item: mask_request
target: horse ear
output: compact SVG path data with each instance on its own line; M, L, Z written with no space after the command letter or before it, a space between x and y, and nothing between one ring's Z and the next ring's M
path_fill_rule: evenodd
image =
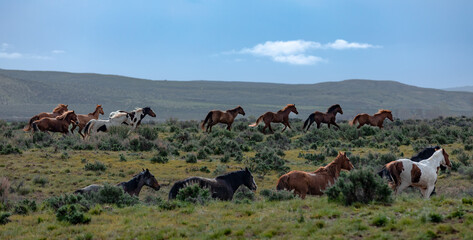
M143 171L145 171L143 167L142 170Z
M246 166L245 169L245 171L249 172L249 170Z
M149 169L147 167L146 172L149 172Z

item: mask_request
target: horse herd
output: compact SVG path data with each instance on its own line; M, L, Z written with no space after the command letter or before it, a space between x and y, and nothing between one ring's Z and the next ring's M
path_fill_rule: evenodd
M60 132L65 134L69 132L69 125L73 123L72 131L78 126L80 135L85 138L90 135L101 131L107 132L111 126L129 125L134 129L139 126L143 118L147 115L157 117L150 107L138 108L130 112L120 110L110 113L108 120L98 120L99 114L104 114L102 106L97 104L95 111L86 115L78 115L67 109L68 105L60 104L50 113L41 113L32 117L24 130ZM401 159L393 161L385 165L378 175L387 179L391 188L397 193L410 186L418 187L426 199L434 192L438 171L441 166L452 167L445 149L438 148L427 148L411 159ZM281 176L277 183L277 189L293 191L303 199L308 195L322 195L327 187L333 185L340 175L341 170L351 171L354 167L344 152L339 152L338 156L331 163L312 172L292 171ZM195 184L210 190L212 197L224 200L231 200L236 190L243 185L254 191L257 186L250 171L246 167L244 170L231 172L213 179L198 177L192 177L176 182L169 192L169 199L174 199L181 188ZM202 131L211 132L213 126L219 123L227 124L227 129L231 131L231 126L238 114L245 115L243 108L239 106L224 112L217 110L210 111L201 124ZM299 114L294 104L289 104L277 112L267 112L260 116L250 127L256 127L262 120L265 124L263 132L268 128L272 133L271 122L284 124L283 132L287 127L291 128L288 115L292 112ZM156 190L160 190L160 185L148 169L144 170L133 177L130 181L117 184L130 194L138 196L142 187L146 185ZM315 121L318 129L322 123L327 123L329 128L333 125L340 128L336 123L335 118L337 113L344 114L340 104L334 104L324 113L317 111L309 115L303 126L304 131L308 130ZM366 124L383 128L383 122L385 118L393 120L391 111L382 109L372 116L365 114L357 114L349 125L358 124L358 128ZM87 193L99 190L104 186L94 184L78 190L74 193Z

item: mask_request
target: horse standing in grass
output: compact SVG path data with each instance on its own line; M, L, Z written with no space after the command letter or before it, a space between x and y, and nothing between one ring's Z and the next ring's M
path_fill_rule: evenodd
M225 112L218 110L213 110L208 113L205 119L202 123L201 126L202 130L207 132L211 132L213 126L217 124L218 123L222 123L227 124L227 130L231 131L231 126L234 121L234 120L238 114L245 115L245 113L242 107L241 106L237 106L237 107L233 109L227 110ZM205 124L207 124L207 126L205 129Z
M291 128L289 122L289 117L288 117L291 112L298 114L298 112L295 106L295 104L288 104L287 106L280 110L276 113L272 112L267 112L262 115L258 118L254 124L248 125L251 127L255 127L262 121L264 121L265 125L263 129L263 133L265 133L265 129L269 127L269 130L273 133L274 133L273 129L271 127L271 122L279 123L283 123L285 127L283 128L282 132L284 132L285 131L287 127Z
M339 129L341 128L336 124L336 120L335 118L337 113L343 114L343 110L339 104L335 104L328 108L327 113L323 113L318 111L313 112L315 113L310 114L306 121L305 120L303 127L303 131L308 130L313 123L315 121L317 125L317 128L320 128L321 123L327 123L329 129L331 124L335 126ZM307 125L307 130L306 128Z
M419 188L424 198L429 198L433 190L434 190L436 181L437 181L438 171L441 165L451 168L451 163L449 159L449 156L444 149L439 149L428 159L417 162L412 161L409 159L401 159L393 161L385 165L386 168L389 173L389 186L395 191L396 195L409 186L413 186Z
M393 121L392 112L389 110L380 109L377 113L372 116L369 115L365 113L359 114L355 116L355 117L350 123L351 126L357 123L356 122L360 123L359 124L357 128L359 128L366 124L368 124L372 126L378 126L381 130L383 127L383 123L385 118L387 118L392 121Z
M246 167L245 170L236 171L228 173L224 175L219 176L213 179L198 177L191 177L181 181L176 182L171 189L169 193L169 200L175 199L180 189L195 184L199 185L199 187L209 189L212 198L216 198L222 200L232 200L235 192L241 185L245 185L247 187L251 190L255 191L257 188L257 186L250 171Z
M85 137L82 133L83 127L84 129L86 125L90 120L95 119L97 120L99 116L99 114L102 114L103 116L104 112L103 109L101 105L97 105L94 112L90 113L86 115L84 114L77 114L78 120L79 120L79 124L77 125L73 125L73 126L70 131L73 133L74 130L78 125L79 127L78 133L84 138Z
M56 132L60 132L64 134L68 134L69 132L69 125L72 123L78 124L78 120L77 115L73 112L75 111L68 111L59 116L58 116L54 118L49 118L49 117L34 121L32 124L33 130L33 132L39 131L46 132L44 131Z
M144 170L133 177L131 180L117 184L116 186L122 187L125 192L132 196L136 196L138 197L141 190L143 186L147 186L157 191L160 189L160 186L154 175L151 174L148 169ZM103 188L103 185L93 184L84 188L74 191L75 194L81 193L79 194L88 194L92 192L96 192Z
M307 194L312 195L323 195L323 191L328 187L334 184L336 180L339 176L342 169L350 171L354 167L344 152L339 152L338 157L330 163L324 167L320 167L320 168L313 172L307 172L299 171L295 170L283 175L279 178L277 186L277 190L282 190L286 189L289 191L294 190L294 194L299 195L303 200Z
M62 115L63 113L68 111L68 105L62 104L58 104L53 110L52 112L43 112L38 114L34 116L30 119L28 125L22 130L26 131L30 131L32 129L32 125L34 121L44 118L48 117L53 118Z

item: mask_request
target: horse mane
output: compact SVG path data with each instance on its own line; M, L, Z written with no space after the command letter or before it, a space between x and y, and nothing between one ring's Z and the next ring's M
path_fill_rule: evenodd
M215 179L217 180L222 179L228 180L229 179L231 180L238 176L238 177L241 176L242 173L245 173L245 170L240 170L238 171L230 172L216 177Z
M329 113L333 111L338 108L341 108L339 104L334 104L336 105L333 105L327 109L327 113Z
M65 120L68 115L74 112L75 111L68 111L66 112L65 112L61 115L56 117L57 120Z
M391 113L393 111L384 109L379 109L377 113L375 114L389 113Z
M64 109L65 108L66 108L68 107L64 104L59 104L53 109L53 113L57 113Z
M336 174L337 170L337 166L340 159L343 155L341 155L339 154L334 160L325 166L323 167L321 167L313 172L314 173L324 173L324 172L332 176L337 177ZM341 169L341 166L340 167Z
M287 104L284 108L279 111L284 111L288 109L288 108L295 107L295 104Z
M101 108L101 105L97 105L94 111L94 112L89 113L88 115L92 115L97 111L100 106Z

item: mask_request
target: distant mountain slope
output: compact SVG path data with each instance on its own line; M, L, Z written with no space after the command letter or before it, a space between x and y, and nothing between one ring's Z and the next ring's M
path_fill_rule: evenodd
M107 117L109 112L120 109L131 110L136 107L150 106L158 115L158 121L172 117L180 119L203 119L208 111L214 109L226 110L242 104L248 116L258 116L267 111L277 111L289 103L294 103L299 111L298 118L304 118L316 110L324 112L331 104L340 103L345 113L339 119L352 119L357 113L364 112L372 114L381 108L391 109L397 118L430 118L439 116L464 115L471 116L473 111L473 93L447 91L415 87L392 81L350 80L312 84L285 84L201 81L155 81L110 75L69 73L61 72L0 70L0 119L25 119L39 112L50 111L59 103L67 104L78 113L87 113L92 111L96 104L102 104L106 113L102 118Z
M473 86L464 86L462 87L449 88L443 90L450 91L460 91L469 92L473 92Z

